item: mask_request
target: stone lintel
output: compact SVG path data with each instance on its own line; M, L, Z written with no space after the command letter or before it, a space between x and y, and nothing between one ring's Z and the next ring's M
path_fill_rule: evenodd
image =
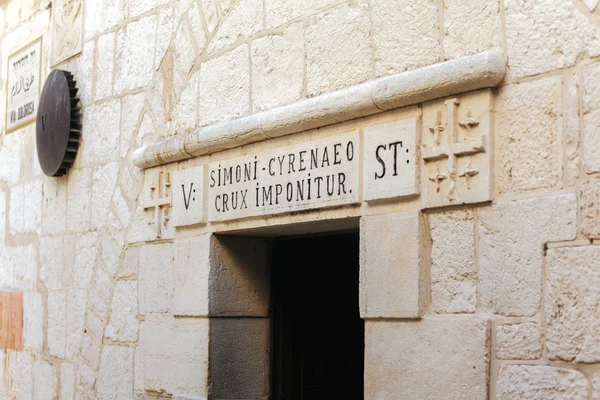
M139 148L133 154L133 162L137 167L146 168L184 160L270 139L383 112L440 98L484 88L495 87L503 80L506 70L504 56L498 52L488 51L464 57L380 78L334 92L307 99L285 106L233 120L226 121L185 131L168 139Z

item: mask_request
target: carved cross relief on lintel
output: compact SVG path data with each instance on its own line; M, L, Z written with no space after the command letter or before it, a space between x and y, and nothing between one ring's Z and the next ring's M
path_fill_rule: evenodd
M162 238L164 233L167 229L170 218L171 198L171 177L169 172L161 169L154 171L150 181L146 188L144 208L146 210L152 209L154 216L151 222L156 226L157 232L157 238Z
M491 200L491 121L490 114L492 97L489 89L454 98L424 104L423 113L422 157L424 170L423 179L424 192L423 196L424 208L486 201Z

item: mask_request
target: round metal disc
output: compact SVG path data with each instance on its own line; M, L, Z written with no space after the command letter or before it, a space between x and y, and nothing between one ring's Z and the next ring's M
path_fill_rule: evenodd
M40 98L36 123L36 136L38 157L40 165L44 173L49 176L60 176L66 173L65 159L69 145L71 120L72 109L68 78L65 72L60 70L53 70L48 76L44 85Z

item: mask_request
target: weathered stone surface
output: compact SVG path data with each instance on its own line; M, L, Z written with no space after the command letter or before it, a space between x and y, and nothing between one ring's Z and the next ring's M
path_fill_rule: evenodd
M20 135L4 135L4 139L2 145L0 148L0 179L10 184L14 184L20 179L21 169L20 157L22 146Z
M170 311L172 306L174 285L173 270L174 249L172 244L166 242L165 244L147 245L141 247L140 252L140 272L138 292L139 298L140 314L153 313L162 313Z
M496 399L501 400L518 400L522 399L541 400L576 400L588 398L588 385L587 380L581 372L575 370L539 365L506 365L501 367L497 384L496 393Z
M302 24L293 24L284 30L283 34L266 36L252 42L252 99L253 111L259 111L291 103L301 98L303 87L304 53Z
M560 140L562 128L562 108L561 104L562 94L562 86L560 78L550 77L536 81L506 86L501 89L499 96L496 116L502 169L500 192L522 191L556 186L562 173L561 164L561 145Z
M383 76L435 63L440 60L441 53L440 32L440 22L437 3L430 0L393 0L372 2L373 40L375 55L375 68L377 76Z
M61 234L65 232L66 228L67 200L67 178L49 178L44 178L43 185L43 199L42 222L42 226L41 230L42 234ZM0 194L0 220L4 220L2 216L2 194ZM3 224L0 228L0 240L3 236L1 231L5 228Z
M249 68L248 45L241 45L230 52L210 60L202 65L200 70L199 113L199 125L206 125L241 116L249 112Z
M34 369L33 373L34 377L34 400L52 400L56 398L58 385L57 373L53 365L46 361L40 360L36 360L34 363Z
M133 349L128 347L105 345L102 352L102 356L97 387L97 395L99 400L109 400L130 399L133 395Z
M92 228L98 229L105 225L110 202L117 179L119 168L118 162L114 162L99 166L93 170L92 181L92 202L91 212L92 216L91 220L92 224Z
M369 21L367 11L368 5L362 0L350 5L344 4L326 11L309 20L306 24L305 31L306 65L307 95L313 96L324 92L328 92L365 81L371 77L372 68L369 29Z
M76 241L75 262L73 269L73 284L75 288L79 288L86 289L90 287L91 280L99 251L99 238L98 234L94 232L77 235Z
M238 37L247 38L251 36L262 28L263 16L263 2L259 0L241 0L234 3L233 7L223 19L214 36L209 46L209 52L213 52L235 43Z
M41 181L31 181L21 185L13 187L10 191L10 206L8 211L9 221L9 229L11 234L24 233L39 233L41 228L42 210L42 200L43 196L42 185Z
M190 78L182 92L178 102L175 106L172 115L173 121L176 125L176 131L191 129L196 126L198 118L198 99L199 71L196 71Z
M209 286L208 281L210 269L209 259L210 249L210 235L205 235L190 239L181 239L176 242L176 249L174 267L175 280L174 281L174 287L173 312L177 315L185 315L204 316L208 315L208 300Z
M8 354L9 360L8 373L11 378L9 382L10 388L10 392L15 399L32 399L34 392L34 359L32 355L27 352L11 352Z
M496 203L489 207L480 209L478 227L479 236L480 300L481 307L492 312L509 316L533 316L539 311L541 299L543 245L549 241L574 240L576 233L576 197L573 193L532 199Z
M114 54L115 50L115 33L108 33L98 38L96 46L96 68L94 76L94 85L95 89L94 96L94 100L99 100L112 95L113 83Z
M86 108L83 118L83 125L82 132L83 142L79 150L81 159L81 165L87 166L93 164L101 164L116 160L118 159L119 151L119 139L120 131L119 129L121 114L120 100L116 99L111 99L98 103L94 104Z
M361 218L360 237L360 309L362 318L394 317L401 318L416 318L420 317L424 307L425 283L426 246L424 237L425 233L422 218L419 212L406 212L404 213L368 216Z
M600 238L600 179L592 179L581 184L580 188L581 192L580 197L581 223L581 231L586 237L595 239Z
M600 328L600 246L582 246L578 247L553 248L548 250L546 268L547 279L546 283L545 300L547 326L546 330L547 346L550 359L590 363L600 362L600 339L596 333Z
M475 261L475 225L473 212L469 210L461 210L429 215L429 221L432 241L431 270L431 294L433 310L438 313L470 313L475 312L477 301L477 293L478 271Z
M155 316L147 316L141 327L141 342L143 346L143 363L144 389L186 396L198 396L206 399L207 393L209 326L209 320L204 318L174 318L167 316Z
M580 150L580 116L578 75L574 73L566 78L563 91L565 99L563 104L564 130L563 134L565 138L564 147L565 166L564 167L564 183L569 186L573 186L579 176Z
M597 56L600 52L600 32L575 6L570 0L557 3L553 0L547 0L539 1L533 4L523 0L508 0L504 2L505 10L506 37L510 69L511 75L515 78L534 75L553 70L573 66L580 58Z
M56 237L44 237L40 238L40 246L39 250L40 256L40 278L47 290L57 290L68 287L72 277L72 271L70 266L63 262L63 239L60 235Z
M44 334L44 305L41 292L27 292L23 293L23 347L36 351L41 352L43 346Z
M139 247L128 247L125 251L120 267L118 275L119 278L127 278L136 277L138 272L139 258Z
M118 281L116 285L112 301L111 311L109 322L106 331L105 336L115 342L132 343L137 341L138 337L138 327L139 323L137 319L138 310L137 295L137 281L130 280L126 281Z
M173 81L174 93L179 94L189 75L190 70L194 64L196 57L196 53L193 40L190 36L190 29L186 20L183 20L177 31L174 39L173 60L174 64L173 66L174 72ZM197 102L196 102L191 106L195 106Z
M67 202L67 230L71 232L81 232L89 229L91 220L91 169L86 168L82 169L73 169L69 171L67 193L68 193Z
M173 33L174 29L173 26L175 22L173 16L173 7L167 7L161 9L158 15L157 41L156 45L154 66L157 71L160 67L165 57L168 47L173 37Z
M7 213L6 214L7 206L7 197L5 192L4 191L0 191L0 221L5 221ZM4 224L0 224L0 242L3 243L5 238L6 232L6 225Z
M67 363L61 363L60 368L60 400L74 400L75 384L75 364Z
M446 59L472 54L490 49L497 50L502 50L502 31L500 9L500 0L495 0L482 2L478 0L444 0L444 55Z
M498 325L496 329L496 358L509 360L513 359L524 360L532 360L541 358L543 349L541 337L541 330L540 325L536 322L525 322L523 323Z
M365 328L365 399L430 399L463 398L482 399L487 397L487 382L489 355L489 344L488 321L477 318L472 318L456 320L431 318L426 318L420 321L367 321Z
M600 172L600 135L599 131L600 127L600 64L596 63L584 68L581 73L583 77L582 103L583 123L583 164L584 170L588 173Z
M120 94L126 91L136 89L148 85L151 81L154 70L154 64L148 61L148 55L153 55L156 36L156 16L147 16L137 21L129 23L126 27L118 32L117 39L117 46L115 72L116 79L115 84L115 94Z
M272 28L277 27L301 16L310 14L321 8L325 8L336 2L333 0L307 0L303 1L289 0L271 0L266 3L266 18L267 28Z
M126 1L126 8L128 9L130 17L135 17L145 13L153 9L164 5L168 3L168 0L135 0L131 1Z
M0 252L0 264L2 267L0 274L0 287L9 288L22 291L35 290L38 277L37 252L33 246L26 245L22 246L12 247L4 246Z

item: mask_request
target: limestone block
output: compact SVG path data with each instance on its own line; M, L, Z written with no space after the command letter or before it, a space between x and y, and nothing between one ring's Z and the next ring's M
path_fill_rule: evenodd
M263 2L259 0L241 0L233 4L233 6L223 18L221 24L217 29L208 49L209 53L222 49L225 47L233 45L239 37L248 38L261 29L263 21Z
M94 75L94 85L95 89L94 96L94 100L96 101L112 95L113 83L114 54L115 50L115 32L100 36L97 41L96 48L96 67Z
M427 65L440 61L441 54L440 31L440 21L437 2L430 0L392 0L372 2L372 16L373 42L375 53L375 70L377 76L384 76Z
M27 292L23 293L23 343L24 347L38 352L41 352L43 346L44 334L44 304L42 294L36 291L37 292Z
M199 108L199 125L205 125L242 116L249 112L249 62L247 45L241 45L235 49L221 56L212 59L202 64L200 69Z
M40 360L36 360L34 363L34 400L52 400L56 398L58 385L57 372L53 365L46 361Z
M132 141L141 121L141 113L144 106L146 96L145 92L136 94L124 96L121 100L121 113L120 130L121 134L120 139L120 153L121 157L125 157L135 144Z
M600 64L596 63L584 68L581 73L583 77L582 103L583 123L583 164L584 170L588 173L600 172L600 113L599 109L600 105Z
M576 234L576 197L573 193L539 198L497 203L479 210L478 230L479 234L480 302L481 307L494 313L509 316L533 316L539 311L541 300L543 246L547 241L564 241L574 239Z
M194 1L191 8L188 12L188 20L192 41L195 45L196 50L193 54L199 54L203 53L206 42L206 34L203 22L203 17L200 10L199 3Z
M490 49L497 50L502 50L502 31L500 9L500 0L495 0L482 2L478 0L444 0L444 57L448 59L476 53Z
M287 0L271 0L266 3L266 21L268 29L274 28L284 24L301 16L312 14L317 10L327 8L336 1L332 0L307 0L303 1Z
M196 166L173 172L173 177L172 220L173 226L181 226L192 225L206 222L207 218L205 210L205 185L206 165Z
M103 349L97 386L97 398L100 400L110 400L129 399L133 397L133 349L128 347L105 345Z
M24 233L39 233L41 228L42 210L42 202L43 194L41 181L31 181L22 185L13 187L10 191L9 226L11 234Z
M20 135L4 135L4 139L2 145L0 148L0 180L4 181L10 184L14 184L20 179L21 169L21 163L20 161L22 149L22 141Z
M137 281L127 280L129 281L118 281L116 285L112 301L111 311L109 322L106 328L105 336L114 342L131 343L136 342L138 338L138 327L139 323L137 317L138 312L137 293Z
M361 0L351 4L344 4L328 10L315 16L305 24L306 71L307 95L312 96L335 90L365 81L371 77L372 67L370 41L370 25L368 15L368 5L365 1Z
M487 381L489 357L489 330L487 321L479 318L453 319L426 318L420 321L367 321L365 328L365 399L457 399L461 398L482 399L487 397Z
M475 224L473 212L469 210L461 210L428 215L432 241L431 266L431 297L433 310L438 313L472 313L476 311L477 299L478 270L475 260Z
M35 290L37 283L38 275L37 252L33 246L27 245L26 246L10 247L3 247L0 253L0 264L2 267L0 275L0 284L4 287L19 291L28 291Z
M94 384L96 382L96 378L95 374L93 370L83 363L79 363L77 367L76 380L76 390L78 395L82 392L91 392Z
M87 291L83 290L77 290L71 289L68 293L67 301L66 328L65 338L66 342L65 351L66 358L74 360L77 355L83 332L85 319L85 314L87 302Z
M493 190L492 167L493 142L492 115L491 111L493 100L491 90L486 89L457 97L432 101L423 105L423 125L421 153L421 177L423 192L421 197L424 208L474 203L492 200Z
M579 93L578 74L571 74L565 81L565 86L563 90L565 98L563 105L564 123L564 130L565 144L564 155L566 163L564 167L564 181L566 185L573 186L579 176L580 148L580 118Z
M513 324L504 324L496 326L496 358L509 360L513 359L524 360L533 360L541 358L543 350L543 346L541 336L541 328L537 322L525 322Z
M10 352L9 355L8 376L10 376L10 392L15 399L32 399L34 392L34 360L32 355L24 351L18 352Z
M67 200L67 230L70 232L81 232L89 230L91 219L91 169L86 168L82 169L73 169L69 171L67 191L68 195Z
M518 400L522 399L541 400L576 400L588 398L588 383L583 373L572 369L556 368L550 366L538 365L505 365L500 368L499 378L497 382L496 395L496 399L501 400Z
M113 288L113 282L110 276L101 265L97 269L93 281L95 291L96 291L106 304L110 304Z
M210 269L210 235L204 235L191 239L181 239L176 241L176 249L174 267L174 273L175 275L174 286L173 312L177 315L208 316L209 275Z
M130 207L126 200L120 187L117 187L113 195L112 202L114 209L115 215L120 223L119 227L128 227L131 219L131 212Z
M582 246L578 247L553 248L548 250L546 268L545 303L547 323L546 333L548 353L551 360L560 360L591 363L600 362L600 339L597 334L600 327L600 246Z
M423 311L425 296L425 271L427 260L426 230L420 212L410 212L362 217L360 227L360 312L362 318L419 318Z
M173 244L167 243L162 244L148 245L142 246L140 250L140 272L138 292L139 296L140 314L169 312L172 308L174 284L173 269L174 251Z
M219 21L219 16L217 13L216 0L201 0L200 2L205 21L208 31L209 35L212 34Z
M266 318L212 318L210 322L210 359L211 363L210 386L210 398L221 399L260 399L268 397L269 391L270 363L270 320Z
M162 6L168 3L168 0L134 0L132 1L127 1L126 7L129 12L129 16L133 18L140 15L160 6Z
M104 264L109 275L114 278L117 271L119 262L119 258L121 251L121 246L117 246L108 234L107 235L102 235L102 241L100 257Z
M209 301L209 312L211 316L238 316L267 317L269 313L270 283L269 265L269 249L268 244L265 240L244 238L229 236L212 236L210 252Z
M89 106L85 109L83 117L82 140L83 142L80 148L81 165L101 164L117 160L119 153L119 141L120 131L119 129L121 114L120 100L116 99L111 99L103 102L94 104Z
M50 292L47 296L48 319L47 332L47 342L50 355L59 358L65 358L66 335L66 313L66 292L62 291L58 292Z
M43 183L43 194L42 225L41 230L42 234L61 234L65 232L66 228L67 200L67 177L55 178L45 177ZM2 198L0 194L0 219L2 219ZM2 238L2 233L3 225L0 229L0 238Z
M181 130L192 129L196 126L198 117L198 89L200 72L196 71L190 78L183 90L177 104L175 105L172 116L172 120L178 131Z
M371 126L364 128L363 161L363 199L367 201L381 199L415 195L419 194L418 144L420 140L419 129L419 121L416 117L403 120Z
M40 278L47 290L57 290L67 288L70 284L72 277L72 265L67 265L63 261L63 237L59 236L55 237L40 237Z
M154 70L154 64L148 61L148 55L153 55L156 38L156 17L151 15L134 22L129 23L125 28L120 30L117 35L117 44L115 72L116 79L114 93L121 94L126 91L133 90L148 85L152 78Z
M206 398L207 394L209 320L202 318L174 318L167 316L148 316L142 324L141 329L141 342L143 346L144 389L186 396L198 396Z
M4 191L0 191L0 221L6 221L7 209L7 196L5 192ZM0 243L4 243L6 232L6 224L1 222L0 227Z
M157 40L155 53L154 66L155 70L158 70L165 57L169 45L173 36L173 24L180 21L174 21L173 14L173 7L167 7L161 9L158 14L158 23Z
M593 57L600 54L600 30L588 20L575 6L573 2L565 1L558 4L553 0L546 0L540 1L533 5L523 0L509 0L504 3L505 9L506 38L511 75L516 78L538 74L549 71L573 66L581 57Z
M60 400L74 400L75 382L75 364L69 363L61 363L60 368Z
M581 223L581 231L586 237L596 239L600 238L600 179L593 179L581 184L580 188L581 192L580 197Z
M118 162L114 162L94 168L92 178L92 205L91 209L92 219L92 227L97 229L103 227L105 224L110 202L117 179L119 168Z
M102 13L103 21L103 30L109 29L119 24L124 20L125 16L125 0L103 0L103 15Z
M253 41L252 46L252 99L253 111L259 111L291 103L300 99L302 95L303 85L304 56L303 33L302 24L293 24L285 29L282 34L266 36ZM302 4L306 2L298 2Z
M89 288L99 252L99 237L98 233L92 232L77 235L76 242L75 263L73 267L73 284L75 288L80 288L85 289Z
M60 68L72 72L77 83L78 90L77 95L80 99L83 106L88 106L92 101L93 76L94 66L95 41L86 39L87 43L84 44L82 54L73 58L65 63L60 65ZM94 19L99 22L99 19L92 9L92 5L101 5L102 1L95 1L85 5L85 17L84 29L88 29L88 19ZM76 160L75 165L78 166L79 155Z
M174 40L173 63L174 73L173 82L174 92L176 95L180 93L189 75L190 70L194 64L196 58L196 54L193 40L190 36L190 29L186 20L184 20L180 25L176 33Z
M593 12L597 6L599 2L599 0L583 0L584 3L590 12Z
M92 338L90 333L85 333L82 338L81 343L81 356L92 368L97 369L100 363L101 351L101 343L97 342Z
M139 247L128 247L125 251L121 264L118 275L119 278L127 278L136 277L138 272L139 258Z
M506 86L500 90L496 117L502 169L500 192L522 191L557 186L562 172L562 158L560 152L560 139L562 127L562 99L562 85L559 77L550 77L534 81Z

